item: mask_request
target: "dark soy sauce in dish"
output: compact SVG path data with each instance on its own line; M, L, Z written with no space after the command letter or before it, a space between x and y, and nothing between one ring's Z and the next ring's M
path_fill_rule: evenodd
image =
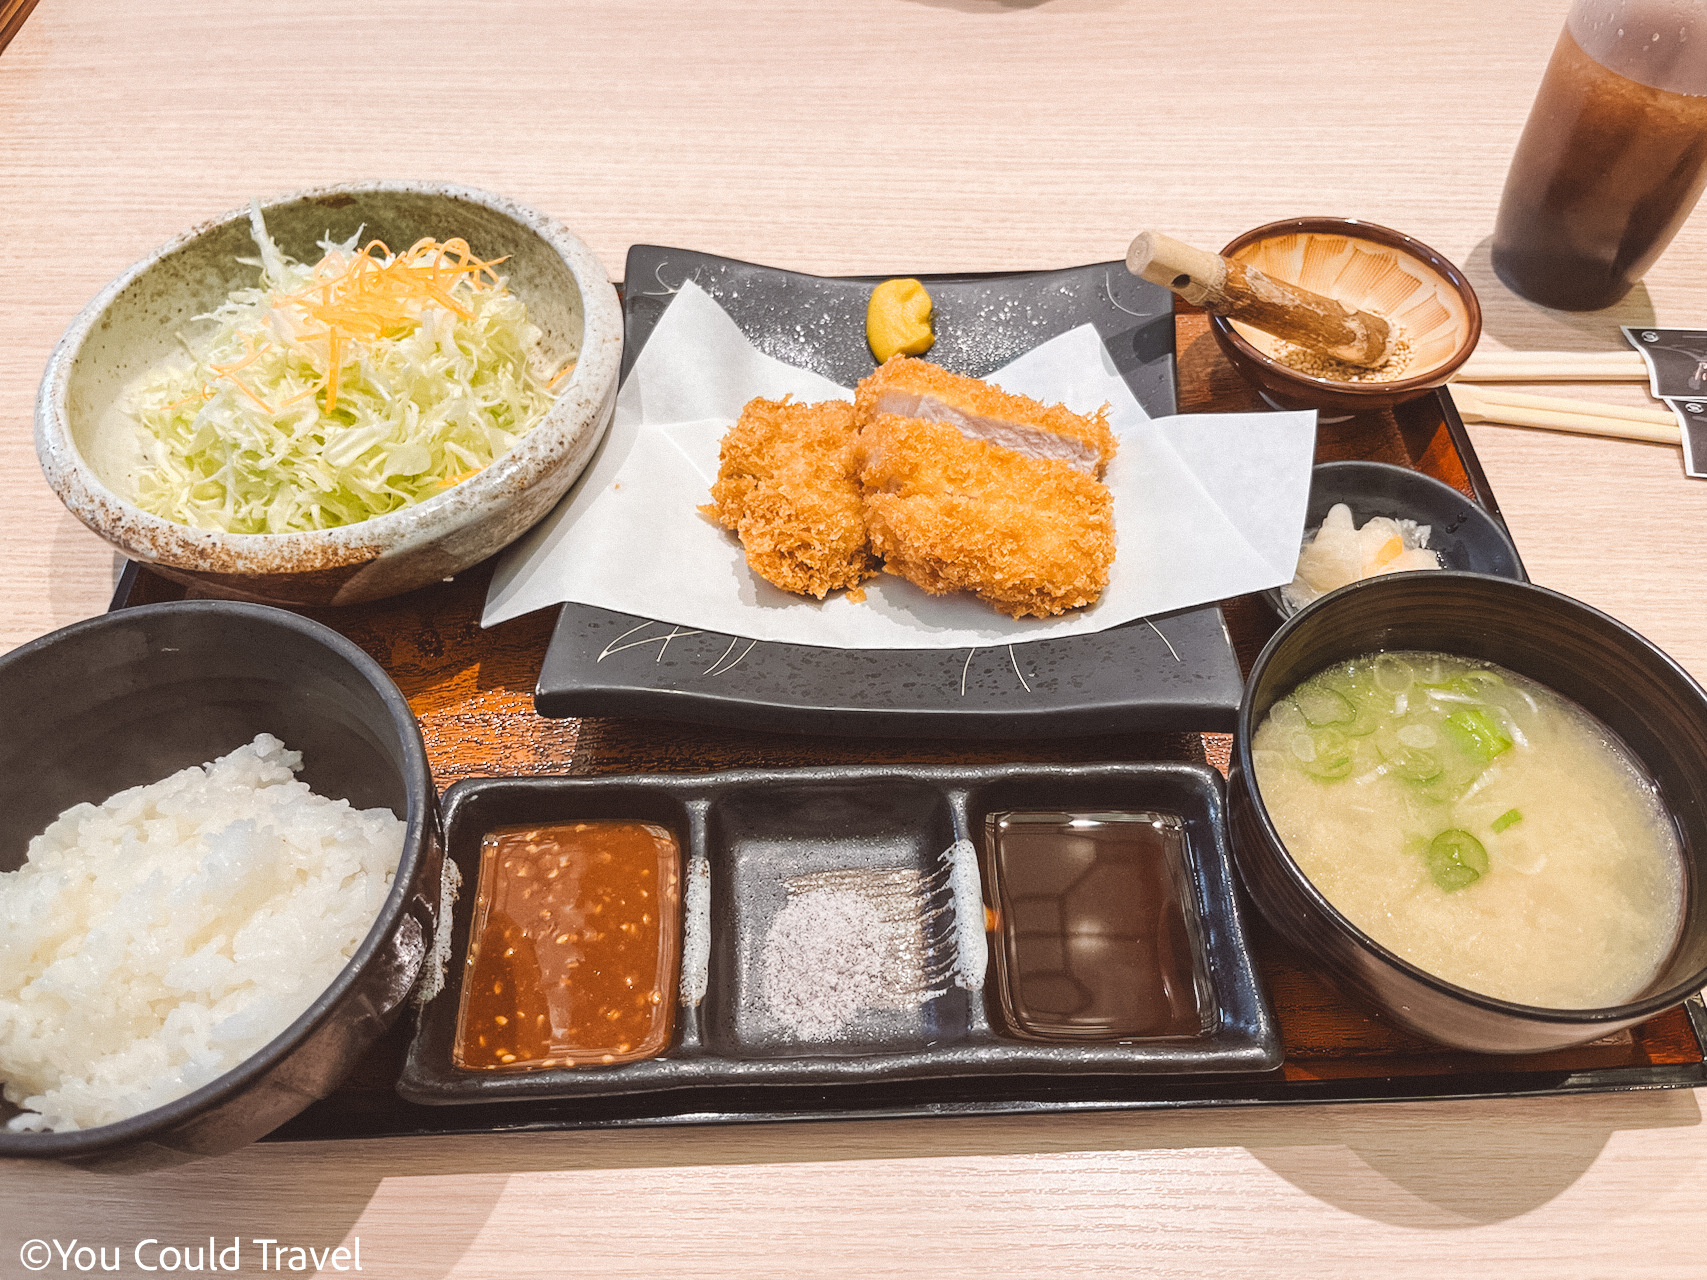
M996 992L1006 1031L1019 1038L1071 1042L1102 1042L1200 1035L1214 1026L1216 1011L1206 975L1195 898L1185 856L1184 825L1176 815L1147 812L1078 812L1019 811L988 814L985 830L990 886L997 913Z

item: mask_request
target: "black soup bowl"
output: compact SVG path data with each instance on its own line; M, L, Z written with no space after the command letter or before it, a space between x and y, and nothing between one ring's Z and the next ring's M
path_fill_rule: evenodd
M65 810L212 760L267 731L304 756L299 778L322 796L346 799L357 809L388 807L407 823L400 865L378 917L334 981L299 1017L254 1055L203 1087L138 1116L88 1129L53 1132L0 1132L0 1157L48 1158L119 1171L161 1167L231 1150L267 1133L331 1090L401 1010L433 945L442 876L436 798L419 727L405 699L383 669L359 648L321 624L280 609L230 601L197 600L130 608L80 622L0 656L0 871L14 871L25 862L29 842ZM18 1107L0 1102L0 1122L18 1113Z
M1264 648L1251 671L1238 723L1229 782L1233 855L1245 887L1271 925L1343 993L1404 1030L1456 1048L1485 1053L1534 1053L1587 1042L1647 1019L1701 990L1707 975L1707 693L1666 654L1623 624L1573 599L1533 585L1481 574L1422 571L1365 580L1320 599L1287 622ZM1332 664L1381 650L1422 650L1491 661L1540 682L1580 705L1616 733L1647 769L1677 827L1686 863L1684 922L1679 941L1658 976L1640 996L1616 1007L1555 1010L1512 1003L1459 988L1396 956L1347 920L1317 891L1287 851L1261 799L1253 768L1252 737L1273 704L1299 684Z

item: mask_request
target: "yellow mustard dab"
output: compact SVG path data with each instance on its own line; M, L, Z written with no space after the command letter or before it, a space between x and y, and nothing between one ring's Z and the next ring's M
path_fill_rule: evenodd
M879 365L895 354L921 355L933 345L934 337L931 321L933 309L932 299L920 281L909 278L898 278L885 281L874 289L869 300L866 323L868 342Z

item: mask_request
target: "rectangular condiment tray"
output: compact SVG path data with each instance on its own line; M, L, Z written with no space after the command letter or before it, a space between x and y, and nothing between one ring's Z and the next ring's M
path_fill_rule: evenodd
M1707 1086L1707 1012L1699 998L1606 1041L1546 1055L1501 1059L1460 1053L1406 1037L1348 1005L1246 911L1245 947L1271 1003L1284 1060L1274 1069L1092 1072L1014 1061L1006 1069L943 1075L864 1071L839 1081L760 1078L681 1079L632 1091L574 1096L520 1096L448 1106L406 1101L397 1090L417 1027L403 1019L332 1095L314 1104L270 1137L289 1140L626 1126L1528 1095ZM1046 765L1089 766L1093 776L1111 761L1208 763L1225 771L1230 738L1218 732L1170 732L1186 725L1102 723L1098 731L1067 737L1025 736L1022 723L994 722L978 737L916 727L886 739L813 736L772 720L748 729L642 720L544 718L533 706L534 684L555 620L544 611L484 632L477 625L490 567L412 595L348 609L308 611L356 641L391 671L418 714L438 784L496 776L528 781L481 783L447 795L447 814L460 825L483 788L545 797L609 775L702 775L649 781L710 806L717 778L791 779L800 768L854 777L960 778L917 784L972 796L976 776L1047 775ZM1360 457L1409 466L1447 481L1497 515L1498 507L1449 398L1436 394L1389 411L1320 427L1317 460ZM1179 407L1185 411L1259 410L1261 402L1213 348L1202 314L1183 310L1175 318ZM1244 668L1279 624L1256 597L1240 597L1214 610ZM182 597L185 589L135 564L123 575L113 607ZM934 818L923 824L921 850L949 830ZM676 280L662 264L646 271L665 290ZM420 1044L433 1042L436 1013L430 1005ZM1188 727L1212 731L1223 724L1210 718ZM481 814L499 820L502 805Z
M455 909L451 954L468 955L482 835L497 828L609 820L645 820L675 832L688 866L709 879L702 916L687 913L689 953L697 932L706 961L703 995L682 998L674 1045L661 1057L620 1066L544 1067L523 1071L458 1069L451 1058L466 967L454 963L446 988L426 1009L404 1067L400 1091L412 1101L436 1104L578 1097L700 1087L906 1082L983 1075L1168 1075L1268 1071L1279 1064L1278 1036L1245 942L1225 833L1223 781L1206 765L1155 762L1097 765L866 767L563 779L498 779L459 783L444 798L445 849L462 872L464 889ZM963 832L980 832L987 814L1008 810L1153 811L1179 817L1200 937L1195 967L1206 988L1204 1032L1114 1043L1047 1043L1015 1037L993 1022L985 995L943 980L936 998L861 1011L843 1035L805 1041L771 1011L766 998L766 938L795 879L828 872L880 873L895 869L946 882L946 855ZM982 905L973 935L984 950ZM938 891L921 909L951 903Z

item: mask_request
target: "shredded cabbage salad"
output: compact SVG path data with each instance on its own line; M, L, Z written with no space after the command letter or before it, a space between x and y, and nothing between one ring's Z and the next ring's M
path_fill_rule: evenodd
M572 363L548 382L531 364L540 335L491 262L475 258L464 240L424 241L397 255L375 240L358 251L359 233L341 245L322 240L323 259L309 266L284 256L267 233L258 207L252 205L252 230L260 252L261 281L198 319L212 329L193 343L180 335L191 359L147 374L133 390L127 407L139 423L148 464L139 477L137 501L141 508L177 523L237 533L282 533L349 525L434 496L492 463L546 414L553 399L552 387L573 369Z

